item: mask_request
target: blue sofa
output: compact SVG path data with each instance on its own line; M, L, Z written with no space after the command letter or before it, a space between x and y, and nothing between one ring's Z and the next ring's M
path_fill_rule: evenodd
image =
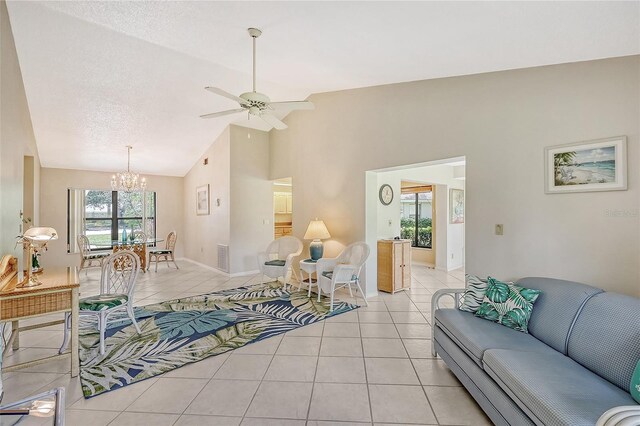
M636 405L629 392L632 374L640 356L640 299L604 291L598 288L574 282L547 278L525 278L516 283L523 287L542 290L541 294L535 303L529 324L529 335L475 316L471 313L457 310L465 289L438 290L432 298L433 353L440 356L496 425L595 425L602 414L613 407Z

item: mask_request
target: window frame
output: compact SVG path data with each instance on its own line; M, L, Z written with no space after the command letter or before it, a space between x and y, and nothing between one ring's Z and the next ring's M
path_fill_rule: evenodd
M411 248L427 249L432 250L433 248L433 193L434 195L433 188L429 190L418 190L404 193L400 195L412 195L414 198L412 207L413 211L413 218L409 217L406 219L413 220L413 224L414 234L411 240ZM420 205L419 194L424 193L429 193L429 191L432 195L432 201L431 205L432 215L431 214L432 226L431 224L432 229L430 243L431 241L431 246L423 246L419 245L419 237Z
M82 219L84 223L82 228L85 233L87 220L96 221L110 221L111 241L115 241L119 239L119 227L120 221L131 220L140 220L144 226L145 221L153 220L153 230L152 235L148 235L148 238L156 240L157 236L157 191L142 191L142 216L132 216L120 217L118 211L118 194L125 191L111 191L112 200L111 217L85 217ZM75 253L72 251L71 230L71 191L94 191L109 192L109 190L93 189L67 188L67 253ZM147 208L147 194L153 194L153 216L146 216ZM112 247L101 247L92 249L92 251L111 251ZM156 248L156 243L154 242L148 245ZM86 202L83 206L83 211L86 212Z

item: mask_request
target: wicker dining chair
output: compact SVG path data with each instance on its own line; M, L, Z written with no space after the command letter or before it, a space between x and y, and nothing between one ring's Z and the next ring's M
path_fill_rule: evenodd
M90 242L87 236L82 234L77 236L77 241L80 252L80 256L81 258L80 263L79 272L84 269L95 268L101 268L105 259L110 255L110 252L95 252L91 251ZM89 271L85 271L86 275Z
M129 250L120 250L108 256L103 265L100 286L100 295L85 297L79 301L80 316L96 317L99 334L100 354L105 354L105 335L109 318L114 312L125 310L129 318L132 322L139 335L141 330L135 318L133 310L133 299L136 282L140 267L138 255ZM66 313L66 325L63 343L58 353L63 353L69 343L70 327L70 314ZM123 317L116 317L115 321L121 321Z
M180 269L175 261L175 247L177 239L177 234L175 231L171 231L168 235L165 242L165 249L153 249L149 250L148 255L149 259L147 269L148 271L150 268L151 262L155 260L155 272L157 272L158 264L160 260L165 260L169 268L169 259L173 262L176 268L176 269Z

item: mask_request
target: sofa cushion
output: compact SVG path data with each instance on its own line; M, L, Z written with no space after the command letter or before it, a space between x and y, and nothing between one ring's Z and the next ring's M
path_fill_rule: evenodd
M603 291L601 289L570 281L547 278L532 277L519 280L516 284L523 287L541 290L541 293L536 301L528 326L529 333L563 354L567 354L567 345L569 333L580 310L587 300L594 295Z
M540 290L524 288L513 284L504 283L489 276L487 288L482 304L474 314L478 317L495 322L518 331L528 333L527 325L533 309L533 305L540 294Z
M453 341L440 328L436 327L433 334L434 343L439 355L489 417L495 425L504 426L514 425L521 426L530 426L535 425L520 408L499 386L495 381L491 379L483 369L479 366ZM478 420L479 424L484 423Z
M609 409L616 406L634 404L633 399L628 394L569 358L556 351L538 353L506 349L491 349L486 351L483 359L484 369L519 406L539 425L565 425L569 426L594 425L602 414Z
M569 338L568 347L568 356L602 377L628 392L630 387L631 378L636 364L640 357L640 299L614 293L601 293L588 300L578 317Z
M535 352L553 352L553 349L531 336L503 326L474 316L474 314L453 309L437 309L435 313L436 324L454 341L481 367L483 355L486 350L493 348L520 349Z

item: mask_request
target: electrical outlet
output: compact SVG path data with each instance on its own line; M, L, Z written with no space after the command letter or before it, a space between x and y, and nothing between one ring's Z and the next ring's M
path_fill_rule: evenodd
M503 224L496 224L495 227L495 235L503 235Z
M454 253L451 253L451 259L454 259Z
M201 247L201 253L205 252L204 251L203 247Z
M392 221L390 218L388 221L388 225L391 226L392 226Z

